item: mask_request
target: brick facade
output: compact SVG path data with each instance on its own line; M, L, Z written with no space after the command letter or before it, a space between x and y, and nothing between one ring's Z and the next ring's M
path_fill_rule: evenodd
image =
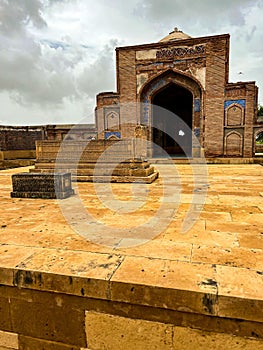
M166 90L168 95L170 86L175 86L180 96L187 101L186 96L189 91L192 97L189 108L192 112L191 120L186 121L186 112L181 114L174 108L167 108L171 102L167 98L162 106L175 113L186 122L195 136L192 140L188 139L192 149L191 155L197 155L201 153L200 145L207 157L253 157L255 134L259 128L257 120L257 98L258 90L254 82L229 83L229 50L230 38L228 34L197 38L191 38L176 29L171 35L158 43L116 48L117 74L117 92L100 93L97 97L96 120L99 138L107 138L111 136L119 138L133 137L136 125L140 124L148 127L148 140L158 142L154 133L155 123L161 122L162 116L158 116L159 121L155 119L152 105L156 96L160 96L160 92ZM174 105L180 105L181 110L185 107L175 93L173 97ZM170 129L176 130L176 121ZM199 148L196 154L195 147ZM152 155L151 149L148 154ZM174 39L178 33L178 38ZM160 133L164 137L165 133Z

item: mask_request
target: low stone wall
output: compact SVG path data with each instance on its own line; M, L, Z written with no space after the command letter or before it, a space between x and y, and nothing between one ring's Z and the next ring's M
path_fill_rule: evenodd
M0 349L25 350L41 349L50 350L143 350L149 349L164 350L178 350L230 349L263 350L262 311L262 301L243 299L217 294L212 280L205 285L196 285L196 290L178 288L180 282L175 280L179 268L188 268L187 264L180 263L176 271L168 270L173 277L171 286L160 283L156 285L156 275L151 270L156 272L159 260L149 260L149 269L140 271L138 269L141 263L140 258L133 257L130 264L118 255L100 254L86 252L60 254L59 258L50 252L48 256L34 250L35 256L32 262L32 250L23 248L24 250L9 252L9 259L13 255L12 265L17 264L16 268L1 268L0 303L1 316L0 321ZM141 283L134 283L130 276L135 272L142 275ZM39 265L38 271L27 268L33 263ZM46 272L40 272L44 260ZM59 273L57 270L63 266L66 271ZM127 269L126 274L122 274L122 269ZM196 265L196 271L201 268ZM175 268L177 263L173 262Z
M10 151L0 151L0 169L6 169L10 168L21 167L30 166L35 164L35 160L36 154L35 150L12 150Z
M36 151L34 150L12 150L10 151L0 151L0 161L7 160L26 159L35 159L36 157Z
M35 150L35 141L43 139L43 126L0 126L0 151L21 150Z

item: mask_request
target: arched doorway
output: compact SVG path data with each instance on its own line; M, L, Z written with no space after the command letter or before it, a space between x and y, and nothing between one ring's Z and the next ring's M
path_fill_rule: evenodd
M204 141L203 126L204 121L202 104L203 91L199 82L187 74L169 69L146 81L140 90L139 97L141 103L140 114L140 124L144 126L148 127L148 139L153 143L148 146L147 153L148 157L159 157L159 152L161 157L167 156L167 153L174 157L198 157L200 153L200 144L202 147ZM160 109L166 110L166 113L160 113ZM167 152L160 152L162 148ZM159 147L153 146L156 143ZM188 126L186 129L184 123ZM169 131L170 135L166 135ZM171 139L175 139L176 143ZM174 114L178 115L175 118ZM181 120L185 123L180 122Z
M153 156L157 157L162 154L161 149L165 150L170 156L179 157L191 156L192 148L193 97L192 93L190 91L183 87L174 83L170 83L160 90L156 92L152 99L153 108L152 113L152 137L153 143L158 146L153 146Z

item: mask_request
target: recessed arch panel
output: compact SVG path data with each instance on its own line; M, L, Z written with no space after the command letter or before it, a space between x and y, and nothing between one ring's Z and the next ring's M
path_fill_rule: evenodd
M235 131L232 131L225 136L225 155L228 156L240 156L240 158L243 154L243 136L239 133Z

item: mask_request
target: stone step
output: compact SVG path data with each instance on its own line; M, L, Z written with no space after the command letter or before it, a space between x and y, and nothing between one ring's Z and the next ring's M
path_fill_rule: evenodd
M118 169L116 168L114 169L107 167L103 168L97 168L96 171L96 176L141 176L146 176L146 177L154 173L154 169L153 167L149 167L145 169L140 169L124 168ZM77 176L93 176L94 172L94 168L87 168L85 169L78 169L77 172ZM30 172L35 173L54 173L54 169L55 168L49 168L41 167L43 168L30 169ZM76 169L72 168L61 168L60 170L56 169L55 171L58 172L68 172L72 174L72 175L76 175Z
M263 162L263 157L245 158L236 158L231 158L180 158L150 158L148 159L151 164L187 164L196 163L205 164L262 164Z

